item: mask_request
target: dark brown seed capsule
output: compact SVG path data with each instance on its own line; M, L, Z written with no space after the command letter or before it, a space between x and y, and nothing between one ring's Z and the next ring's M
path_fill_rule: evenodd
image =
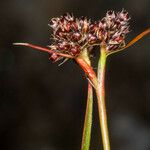
M72 47L70 51L73 56L74 54L74 56L79 54L80 53L80 49L79 46L74 46L73 49Z
M75 33L73 33L72 38L73 40L78 41L81 39L81 34L77 32Z
M66 23L66 25L64 25L65 30L68 32L69 32L71 28L71 24L70 23Z
M64 51L69 49L70 48L70 44L66 42L61 42L63 43L58 43L58 49Z
M120 45L108 45L107 48L108 51L117 50L119 46Z
M113 13L113 11L111 10L107 12L107 15L110 15L110 17Z
M95 36L96 35L90 34L88 36L88 42L91 44L96 42L97 41L97 37Z
M57 61L59 57L56 53L52 53L49 59L53 61L53 62Z
M116 37L114 40L119 43L120 43L124 40L123 36L119 35L121 36Z
M76 22L72 22L71 27L74 31L77 31L78 30L78 26Z
M59 23L59 19L57 18L52 18L49 25L51 26L49 27L52 27L54 29L58 27Z
M96 22L92 24L91 24L89 28L90 28L90 30L92 33L97 31L98 30L98 26Z
M64 32L60 29L59 28L56 32L55 30L54 36L62 38L65 38L66 37L66 33Z

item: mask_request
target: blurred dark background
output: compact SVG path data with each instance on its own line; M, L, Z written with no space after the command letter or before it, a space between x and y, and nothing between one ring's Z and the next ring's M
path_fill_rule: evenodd
M80 148L86 101L87 83L85 75L79 67L71 61L69 61L59 68L57 64L52 64L48 59L48 55L28 48L11 46L13 42L28 42L43 46L50 44L51 29L47 25L52 17L56 17L67 12L71 12L76 16L86 16L95 20L103 17L108 9L119 11L124 8L128 11L131 16L131 31L127 38L127 42L139 33L150 27L150 1L148 0L94 0L5 0L1 0L0 5L0 96L0 150L79 150ZM147 36L130 48L123 52L114 55L108 59L106 77L106 94L110 134L112 150L150 150L150 36ZM102 150L101 137L98 122L97 106L95 100L94 105L94 113L92 135L91 150Z

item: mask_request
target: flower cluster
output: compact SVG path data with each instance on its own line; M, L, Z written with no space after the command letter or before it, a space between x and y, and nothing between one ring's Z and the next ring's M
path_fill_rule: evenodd
M68 13L57 18L52 18L50 24L50 26L53 30L53 44L49 46L51 50L52 50L58 53L62 53L70 55L74 57L77 57L82 51L85 48L91 49L94 45L105 45L107 51L110 51L118 49L125 45L124 39L126 34L129 32L129 27L128 22L130 18L128 14L125 10L121 10L123 11L116 13L113 11L108 11L105 17L99 21L95 22L91 22L91 20L86 18L87 17L76 18L72 15ZM56 54L57 53L53 53L50 58L51 60L56 61L62 58L63 57Z
M79 55L85 46L90 46L91 44L96 42L96 37L93 33L91 21L84 17L79 18L75 18L74 16L67 13L67 14L64 15L58 18L52 18L51 21L50 26L53 30L53 35L54 43L48 47L57 52L59 52L75 56ZM61 59L61 57L60 56L56 56L56 54L52 54L54 55L51 55L51 59L56 60Z
M125 46L125 40L124 42L125 36L129 31L129 24L128 22L130 18L127 11L123 10L120 12L116 13L113 11L108 11L106 15L103 19L99 21L96 29L95 30L96 34L99 39L101 43L102 44L106 46L106 50L110 51L119 49L123 46Z

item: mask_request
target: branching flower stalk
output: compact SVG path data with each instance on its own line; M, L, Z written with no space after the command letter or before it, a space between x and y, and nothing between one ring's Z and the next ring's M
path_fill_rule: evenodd
M125 43L125 39L126 35L129 31L129 22L130 18L127 11L123 10L120 12L108 11L105 17L100 20L96 22L92 22L91 20L86 18L87 17L76 18L72 15L68 14L68 13L57 18L52 18L49 26L53 29L52 40L53 40L52 44L45 48L31 44L27 43L14 43L14 45L26 46L42 51L46 52L50 55L50 59L54 62L61 60L63 60L62 65L67 59L72 59L76 61L85 73L88 79L88 91L87 104L85 116L84 126L83 133L81 150L89 150L90 144L91 133L93 104L93 92L92 85L95 90L97 98L100 125L104 150L110 150L110 145L108 129L107 116L105 102L105 79L106 61L108 56L123 50L135 43L150 32L150 28L141 33L127 44ZM101 55L98 63L97 76L91 65L91 57L93 49L97 44L100 48Z

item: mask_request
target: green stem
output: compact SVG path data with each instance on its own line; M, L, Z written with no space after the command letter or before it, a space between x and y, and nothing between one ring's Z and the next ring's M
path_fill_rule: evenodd
M97 75L98 81L98 85L96 89L97 98L98 102L98 106L99 116L100 124L102 137L103 145L104 150L110 150L110 146L108 130L107 119L106 109L105 102L105 71L106 59L107 55L106 57L106 52L105 48L102 47L101 50L101 54L100 59L98 64L98 68L97 72L98 71Z
M86 109L85 118L83 131L82 142L81 150L89 150L90 146L91 133L92 121L93 104L93 91L92 86L89 82L88 84L88 93L87 102Z
M82 141L81 150L89 150L90 146L91 135L92 121L93 105L93 90L92 86L90 82L88 82L88 89L87 102L85 115L84 126L83 130ZM84 49L82 53L82 56L81 56L90 67L91 65L91 63L89 58L87 49Z
M82 56L80 56L75 59L78 64L79 64L86 74L90 80L92 84L95 89L97 97L98 103L98 108L100 124L102 136L102 138L104 150L110 150L110 145L108 131L107 123L107 119L105 103L105 89L104 85L105 77L105 73L106 57L106 51L103 47L101 50L101 55L98 66L98 80L95 73L92 67L84 60Z

